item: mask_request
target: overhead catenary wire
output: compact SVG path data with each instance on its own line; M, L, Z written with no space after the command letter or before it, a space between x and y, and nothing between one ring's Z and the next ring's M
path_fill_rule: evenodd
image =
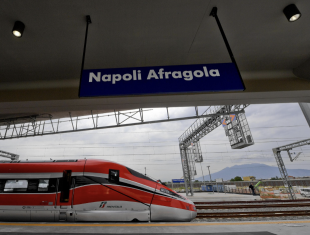
M267 143L278 142L285 142L294 141L298 138L302 139L305 138L309 138L307 137L298 137L294 138L288 138L290 139L282 138L272 138L275 139L282 139L284 140L264 141L255 141L255 144ZM122 147L170 147L174 147L177 145L168 144L170 145L124 145L127 143L119 143L117 144L122 144L123 146ZM81 144L62 144L58 143L60 144L48 144L48 146L53 146L50 148L55 148L55 146L73 146L77 145L81 148ZM16 147L16 145L3 145L0 147L11 147L17 148L26 147L32 147L33 150L33 146L39 146L37 145L30 145L26 144L28 145L20 145ZM220 142L218 140L217 143L209 143L211 144L201 143L201 145L228 145L230 144L227 142ZM89 144L84 144L87 145L113 145L117 145L114 143L87 143ZM129 142L130 144L139 143L149 143L153 144L158 143L167 143L167 141L161 141L159 142ZM99 146L101 147L82 147L85 148L111 148L120 147L118 146L103 146L105 147ZM43 147L47 145L42 145L39 147ZM210 140L212 141L216 141L217 140Z

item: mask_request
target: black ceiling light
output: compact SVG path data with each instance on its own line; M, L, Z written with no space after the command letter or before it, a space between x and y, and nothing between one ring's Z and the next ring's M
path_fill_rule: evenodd
M20 22L21 21L16 21L15 23L12 31L13 35L19 38L22 37L23 32L25 28L25 27L24 23Z
M295 4L291 4L287 6L286 6L283 11L283 12L288 20L289 22L293 22L297 20L301 17L301 13L300 12L296 6Z

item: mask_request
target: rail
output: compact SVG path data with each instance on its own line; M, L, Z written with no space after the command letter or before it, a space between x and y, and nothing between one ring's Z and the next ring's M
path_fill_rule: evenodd
M231 209L250 208L265 208L284 207L310 207L310 203L293 203L287 204L289 203L284 203L282 204L278 203L276 204L269 204L245 205L229 205L205 206L196 206L196 209L199 210L210 210L221 209L219 210L227 209Z
M252 204L269 203L279 203L296 202L310 202L310 199L299 199L295 200L277 200L259 201L222 201L210 202L212 201L204 202L194 202L195 205L214 204L250 204L248 203Z
M209 218L213 219L220 218L233 218L252 217L277 217L296 216L309 216L310 214L310 210L299 210L297 211L271 211L251 212L233 212L213 213L198 213L196 218Z

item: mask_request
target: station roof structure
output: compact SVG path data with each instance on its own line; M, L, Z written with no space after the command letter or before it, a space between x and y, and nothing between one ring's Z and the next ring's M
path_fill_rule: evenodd
M0 83L0 119L47 113L61 116L61 112L74 111L80 116L84 111L99 110L106 112L147 107L172 107L250 103L310 102L310 0L299 0L294 2L303 15L297 22L288 22L282 10L292 2L288 0L262 0L258 1L238 0L173 0L169 1L153 0L146 1L140 0L119 1L83 0L49 1L31 0L27 1L17 0L2 0L0 4ZM80 74L86 25L85 16L90 14L92 21L89 27L85 64L85 69L117 68L154 66L222 63L231 62L224 43L214 18L209 15L215 5L218 9L218 14L242 75L246 88L243 92L191 93L186 94L83 98L78 97ZM22 38L15 38L11 32L14 22L20 20L26 25Z

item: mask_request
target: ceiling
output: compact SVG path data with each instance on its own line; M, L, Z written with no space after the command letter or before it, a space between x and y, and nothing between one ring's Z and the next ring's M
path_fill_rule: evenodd
M157 107L241 103L310 102L310 68L309 64L310 54L310 0L294 0L302 15L301 19L293 23L288 22L282 11L285 6L292 3L291 0L262 0L258 1L238 0L168 0L110 0L55 0L51 1L29 0L1 0L0 5L0 76L0 118L43 113L53 113L71 111L100 110L127 109L143 107ZM84 69L112 68L217 63L231 62L214 18L209 15L213 6L218 6L218 14L234 54L246 86L246 92L214 93L146 96L114 97L83 99L78 99L78 90L86 25L85 15L90 15L92 20L89 29ZM16 20L22 21L26 26L23 37L18 39L12 35L11 30Z

